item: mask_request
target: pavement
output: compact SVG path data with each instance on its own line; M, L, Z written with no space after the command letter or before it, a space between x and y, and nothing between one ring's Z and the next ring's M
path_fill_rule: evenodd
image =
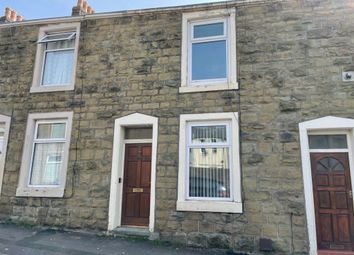
M100 236L95 233L85 233L69 231L57 230L46 228L34 228L14 225L12 224L0 224L0 255L58 255L62 254L69 255L103 255L107 254L112 255L183 255L205 255L226 254L222 251L195 249L170 246L163 243L131 238L120 238L116 237Z

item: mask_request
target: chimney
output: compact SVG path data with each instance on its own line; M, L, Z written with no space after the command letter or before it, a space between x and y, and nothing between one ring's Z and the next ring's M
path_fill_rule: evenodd
M2 17L0 17L0 23L7 23L23 21L24 19L21 15L17 15L19 14L14 10L8 7L6 7L5 10L5 15Z
M77 5L72 8L72 16L77 16L82 15L93 14L95 12L92 8L92 7L88 5L87 0L78 0Z

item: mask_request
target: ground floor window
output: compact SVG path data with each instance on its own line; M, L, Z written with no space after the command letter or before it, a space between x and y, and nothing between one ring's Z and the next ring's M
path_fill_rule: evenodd
M17 191L17 195L22 196L40 196L59 197L63 196L65 185L67 167L71 132L72 112L62 112L60 113L46 113L30 114L28 119L25 144L24 149L21 170L19 187Z
M179 178L177 209L180 210L193 211L242 212L240 174L239 151L239 142L237 113L212 113L208 114L181 115L180 122Z
M228 122L190 122L188 125L187 152L187 158L189 159L186 166L187 170L187 180L189 183L187 186L189 199L193 199L206 198L220 200L230 200L231 196L230 189L231 188L230 181L231 174L230 163L230 156L231 148L229 131L230 123Z
M8 136L9 134L10 122L11 118L7 116L1 115L0 116L0 195L2 186L3 178L5 164L7 147Z

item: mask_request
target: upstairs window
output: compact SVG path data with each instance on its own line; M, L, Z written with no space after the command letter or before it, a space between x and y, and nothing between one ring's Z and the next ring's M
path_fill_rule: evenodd
M182 72L180 92L189 92L233 89L237 89L236 74L236 49L235 26L235 9L226 10L216 10L201 12L183 14L182 55Z
M43 44L44 50L44 55L43 68L41 80L41 86L66 86L70 85L73 75L74 56L75 48L75 31L70 33L58 33L48 34L43 37L38 43Z
M41 28L37 45L37 55L36 59L33 84L30 92L60 91L63 90L74 90L74 85L75 75L78 45L78 41L79 25L59 25L57 26L52 26Z
M226 34L227 29L227 22L226 18L221 20L217 20L191 23L189 27L191 39L189 42L190 52L191 52L189 61L190 67L190 84L192 85L201 83L226 82L227 80L227 51L228 53L227 44L228 35Z

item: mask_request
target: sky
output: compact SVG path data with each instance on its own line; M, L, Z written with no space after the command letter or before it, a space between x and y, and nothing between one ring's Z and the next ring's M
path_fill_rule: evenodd
M15 10L27 20L45 18L55 17L70 16L72 7L77 4L77 0L0 0L0 16L4 15L5 7L9 7ZM212 2L220 2L224 0L88 0L88 4L97 12L95 13L118 11L124 10L139 9L157 7L162 7L183 5Z

